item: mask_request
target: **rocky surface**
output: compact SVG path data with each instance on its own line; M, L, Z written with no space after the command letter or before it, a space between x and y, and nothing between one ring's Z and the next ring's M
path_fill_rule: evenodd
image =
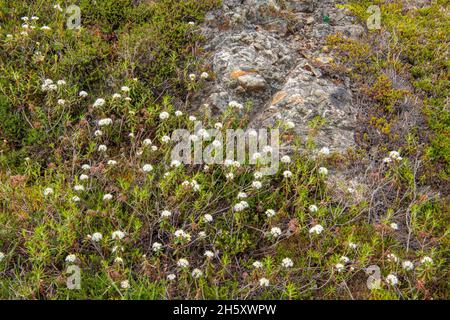
M272 127L281 122L292 121L296 124L295 130L301 137L312 133L311 121L315 120L322 124L314 129L314 137L317 147L326 146L335 151L343 151L354 145L354 131L357 113L352 105L352 94L346 83L337 83L323 75L321 68L332 62L332 57L327 56L324 46L327 35L337 32L342 32L348 36L359 37L364 30L354 23L343 11L335 6L343 1L319 0L223 0L222 8L207 15L202 31L206 38L206 48L214 77L200 94L198 103L205 104L213 111L220 112L233 100L241 102L253 102L253 112L252 127Z

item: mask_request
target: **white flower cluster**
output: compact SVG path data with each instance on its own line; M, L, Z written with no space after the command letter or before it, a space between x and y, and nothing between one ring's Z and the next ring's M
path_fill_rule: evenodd
M234 211L237 212L241 212L248 208L249 206L247 202L246 201L242 201L238 203L234 206Z
M314 234L318 235L322 233L324 229L322 225L318 224L309 229L309 232L310 234Z
M390 163L394 161L398 161L398 162L402 160L403 159L398 151L391 151L389 154L389 156L383 159L383 163L389 164Z
M179 229L174 232L174 236L178 239L187 240L185 241L190 241L191 239L191 235L183 230L181 229Z

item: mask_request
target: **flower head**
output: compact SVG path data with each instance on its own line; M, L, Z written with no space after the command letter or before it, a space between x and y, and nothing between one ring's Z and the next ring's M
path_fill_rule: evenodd
M96 231L93 235L92 233L91 240L94 242L98 242L102 240L103 239L103 235L101 233L97 232Z
M66 256L65 261L69 263L74 263L76 260L76 256L74 254L70 254Z
M310 234L314 234L318 235L322 233L324 229L322 225L318 224L316 225L311 228L310 228L309 232Z
M271 235L275 237L279 237L282 233L281 229L278 227L272 227L270 231Z
M177 261L177 266L183 268L185 268L189 266L189 263L187 259L181 258Z
M396 286L399 282L398 278L393 274L389 274L386 278L386 281L389 285Z
M125 233L123 231L117 230L112 233L112 238L113 240L117 239L120 240L124 238L125 237Z
M289 258L285 258L281 261L283 262L281 263L284 268L289 268L293 267L293 261Z

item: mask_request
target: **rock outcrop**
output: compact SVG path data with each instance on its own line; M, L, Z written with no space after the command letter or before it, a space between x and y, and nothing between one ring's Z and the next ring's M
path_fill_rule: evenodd
M296 133L303 137L311 131L311 122L317 120L322 124L314 130L317 147L326 146L335 151L343 151L354 145L354 131L357 113L352 105L352 95L350 89L343 83L336 83L322 74L321 67L333 62L323 49L327 35L340 31L348 36L359 37L363 31L360 26L354 24L344 11L335 6L341 1L323 0L223 0L222 8L208 14L201 31L206 37L206 49L209 55L211 67L215 76L199 95L203 99L198 103L207 104L213 111L220 112L233 100L241 102L251 101L254 109L252 127L273 127L279 122L294 121Z

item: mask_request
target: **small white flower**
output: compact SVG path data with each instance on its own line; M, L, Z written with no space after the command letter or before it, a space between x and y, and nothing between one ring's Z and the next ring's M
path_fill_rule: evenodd
M85 91L80 91L79 94L80 97L87 97L88 95L89 94Z
M200 78L203 79L208 79L209 78L209 74L207 72L203 72L202 74L201 72Z
M143 141L143 145L146 146L148 146L152 144L152 141L150 139L146 139Z
M200 139L197 135L193 134L189 136L189 140L193 142L196 142L200 140L198 139Z
M383 163L387 164L392 162L392 159L387 157L385 158L383 158Z
M74 254L70 254L66 256L65 261L69 263L74 263L76 260L76 256Z
M294 175L293 174L291 171L287 170L283 172L283 176L286 178L290 178Z
M61 106L65 105L66 101L63 99L58 99L57 104L59 105L63 105Z
M172 214L171 212L167 210L163 210L161 213L161 217L163 218L167 218L171 216Z
M223 128L223 124L219 122L218 122L214 124L214 127L218 130L222 129Z
M117 239L120 240L124 238L126 234L122 231L118 230L113 232L111 237L112 237L113 240Z
M242 199L247 198L247 194L243 192L239 192L237 196L238 199Z
M104 126L108 126L112 124L113 122L111 118L106 118L102 119L98 121L98 125L101 127Z
M88 164L83 164L81 168L86 171L89 170L90 170L91 166ZM81 180L81 177L80 178Z
M234 206L234 211L238 212L242 212L243 211L247 208L248 208L248 203L244 201L242 201L238 203Z
M310 205L309 207L309 211L312 213L314 213L318 211L318 207L315 205Z
M349 242L348 246L352 249L356 249L358 246L356 243L350 242Z
M201 231L198 233L198 237L201 238L205 238L206 236L206 232L205 231Z
M5 256L6 255L2 252L0 252L0 262L2 262L4 260Z
M259 189L262 188L262 183L259 181L254 181L253 180L252 185L255 189Z
M205 250L204 256L206 256L208 258L212 258L214 257L214 253L212 251L208 250L206 252Z
M174 232L175 237L179 239L183 239L189 241L191 240L191 235L188 233L187 233L180 229L179 229Z
M411 261L407 260L405 261L403 261L402 264L403 269L407 271L410 271L414 269L414 265Z
M64 86L62 85L66 85L66 81L64 80L58 80L57 83L57 85Z
M122 97L121 94L117 93L114 93L112 96L113 99L118 99Z
M282 233L281 229L278 227L272 227L270 231L271 235L275 237L279 237Z
M161 120L165 120L168 119L170 115L168 114L170 113L163 111L165 112L161 112L159 115L159 117Z
M145 164L142 169L144 172L151 172L153 170L153 166L150 164Z
M262 158L262 157L261 153L257 152L252 155L252 159L255 161Z
M270 283L268 279L264 278L261 278L259 281L260 286L264 287L268 287Z
M389 274L386 278L386 282L390 285L395 286L399 283L398 279L395 275L391 274Z
M324 167L320 167L318 171L320 175L326 176L327 174L328 176L328 169Z
M151 146L151 150L153 151L157 151L158 149L158 147L156 146Z
M52 29L48 26L45 26L45 25L41 27L41 30L46 31L48 31Z
M319 155L328 156L330 153L330 149L326 147L323 147L323 148L319 150Z
M103 237L101 233L97 232L93 234L92 233L91 239L92 241L97 242L101 241Z
M287 155L283 156L281 159L280 158L281 162L285 163L289 163L291 162L291 158L288 156Z
M427 256L423 257L420 261L421 265L422 264L432 265L433 263L433 259L431 257Z
M234 161L229 159L225 159L224 164L225 167L229 167L233 165Z
M190 81L195 81L196 79L196 75L194 74L189 74L189 77Z
M103 200L106 201L112 200L113 196L110 194L106 194L103 196Z
M193 122L197 120L198 119L194 116L189 116L188 120L189 118L189 121Z
M227 173L225 176L227 180L233 180L234 178L234 174L230 172L231 173Z
M100 107L104 105L105 104L105 100L103 98L99 98L94 102L93 107Z
M103 135L103 132L101 130L97 130L94 132L94 136L97 137L99 137Z
M311 234L315 233L314 234L318 235L322 233L324 229L320 224L318 224L316 225L311 228L310 227L309 233Z
M169 136L165 135L161 138L161 140L163 143L167 143L171 140Z
M347 256L342 256L340 259L340 260L343 264L347 264L350 260Z
M396 230L400 229L399 228L397 223L391 223L390 225L391 229Z
M389 158L393 159L394 160L401 160L400 153L397 151L391 151L389 154Z
M120 285L122 289L128 289L130 288L130 284L128 280L123 280L125 281L121 281Z
M253 266L255 269L259 269L263 267L263 264L259 261L255 261L254 263L253 261Z
M85 189L83 185L75 185L74 188L75 191L84 191Z
M183 112L179 110L178 110L176 111L175 112L175 116L179 117L183 115Z
M71 198L73 200L71 201L78 202L81 200L78 196L74 196Z
M79 178L80 181L84 181L89 179L89 176L85 174L81 174ZM87 170L89 169L84 169ZM89 168L90 170L90 167Z
M200 269L196 268L192 271L192 277L196 279L197 279L203 276L203 272Z
M285 123L287 129L291 129L295 128L295 123L292 121L287 121L286 124Z
M231 101L228 105L229 107L239 109L243 109L243 105L242 104L237 102L238 101Z
M257 179L257 180L262 178L263 176L263 174L261 172L257 171L254 173L254 178Z
M43 192L44 196L46 196L50 195L54 193L54 190L51 188L45 188Z
M182 258L177 261L177 266L183 268L185 268L189 266L189 263L187 259Z
M22 19L20 20L25 21L29 21L29 18L26 16L24 16L20 18Z
M114 259L114 263L117 264L123 264L123 259L121 257L117 257Z
M340 272L344 271L345 267L343 264L339 263L338 262L335 266L335 267L338 272Z
M398 258L395 254L391 253L387 255L387 257L388 261L396 263L400 260Z
M108 160L107 164L110 166L115 166L117 163L117 161L115 160Z
M281 263L284 268L289 268L293 267L293 261L289 258L285 258L281 261L283 262Z
M276 214L275 210L271 209L267 209L265 213L268 218L274 217Z
M154 242L152 245L152 250L155 252L157 252L161 250L162 246L162 244L158 242Z
M263 152L266 153L271 153L273 152L273 148L270 146L267 145L263 147Z
M171 281L175 280L176 279L176 275L174 274L169 274L167 277L168 280Z
M258 135L257 131L253 129L252 129L248 131L248 136L251 137L256 138Z
M122 86L121 89L121 91L125 92L129 92L130 90L131 89L127 86Z
M177 160L173 160L171 163L171 167L173 167L178 168L181 164L181 162Z
M213 220L213 216L209 214L205 214L204 216L204 220L207 222L212 222Z
M107 146L102 144L103 145L99 145L98 150L99 152L103 152L107 151Z

